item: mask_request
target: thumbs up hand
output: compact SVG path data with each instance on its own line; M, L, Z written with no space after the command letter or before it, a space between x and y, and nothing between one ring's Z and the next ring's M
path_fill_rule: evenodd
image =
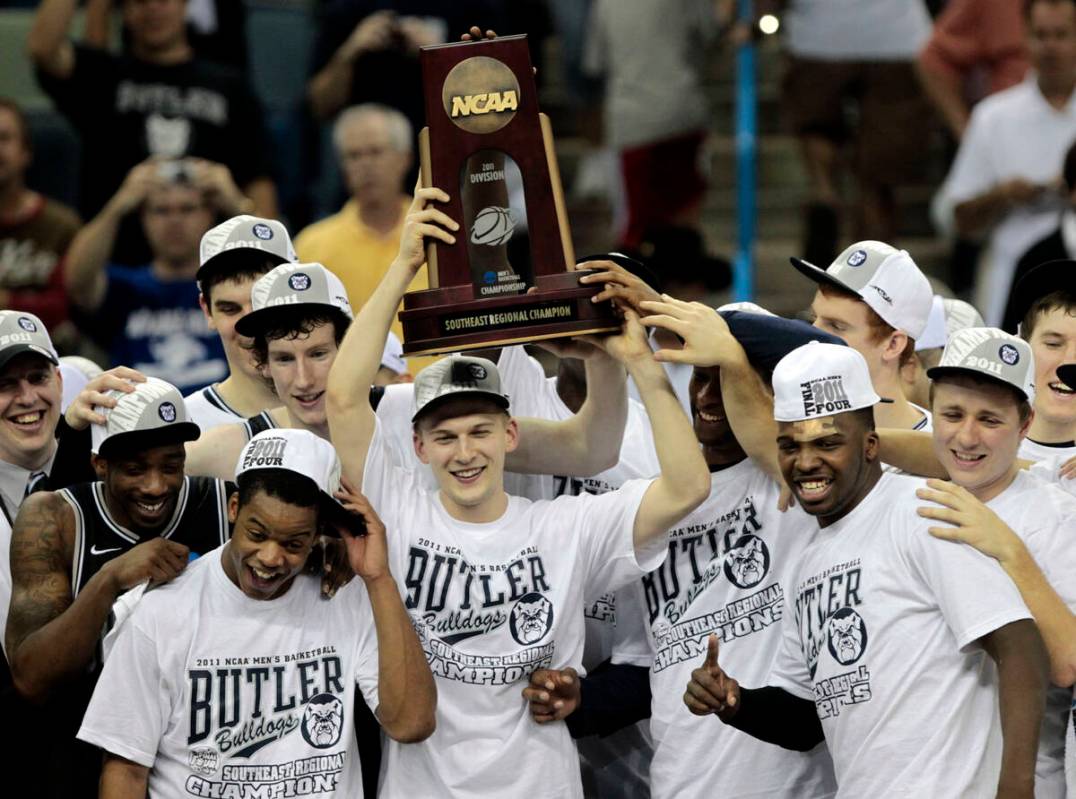
M696 715L716 714L723 722L728 722L738 712L740 700L740 688L738 682L726 674L718 664L719 645L717 635L711 634L708 640L707 654L703 664L692 672L691 680L684 695L684 702L692 713Z

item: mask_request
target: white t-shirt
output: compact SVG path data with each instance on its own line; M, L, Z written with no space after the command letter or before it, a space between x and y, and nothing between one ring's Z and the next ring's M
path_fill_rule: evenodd
M927 8L921 0L790 0L781 20L786 33L786 47L795 56L830 61L848 61L857 60L876 61L913 60L930 35L932 24Z
M1048 559L1053 560L1055 571L1068 564L1070 580L1076 579L1076 501L1048 481L1043 481L1027 471L1020 471L1012 483L1000 494L986 504L1025 542L1030 552L1045 573L1043 566ZM1035 791L1036 799L1064 799L1065 792L1063 764L1065 727L1072 696L1072 689L1052 686L1048 690L1044 717L1040 734ZM1055 590L1062 591L1062 586L1054 585Z
M954 206L982 195L1004 181L1020 177L1041 185L1052 183L1060 176L1065 154L1076 136L1076 94L1061 111L1050 105L1039 90L1034 73L1023 82L982 100L972 111L967 129L943 189ZM1005 215L991 233L983 277L979 280L974 305L980 309L988 325L1000 325L1016 264L1026 250L1058 228L1062 208L1068 203L1060 196L1044 195L1040 203L1019 206Z
M818 532L817 522L796 506L783 514L776 509L780 487L750 459L712 474L710 498L669 533L667 557L662 565L631 587L646 619L645 650L632 655L619 646L615 660L651 667L652 710L651 727L655 750L651 771L652 797L710 799L719 785L722 799L764 796L829 797L836 791L831 761L824 745L802 754L762 742L709 716L698 717L688 712L681 701L693 670L702 664L711 632L720 636L720 664L744 686L765 685L778 649L788 587L803 554Z
M626 793L644 795L648 785L652 747L646 722L642 721L606 736L588 736L577 741L582 778L588 795L597 795ZM618 463L609 469L588 478L557 476L552 479L555 495L603 494L618 489L629 480L655 477L660 471L648 417L641 403L629 399L627 420ZM557 377L546 377L540 364L520 347L502 350L500 365L503 380L515 386L518 395L526 391L527 416L558 421L568 418L573 414L557 393ZM582 665L588 672L611 657L615 645L626 629L633 629L632 609L618 602L623 591L610 591L585 604L585 638Z
M1029 460L1038 461L1053 461L1060 465L1069 459L1076 456L1076 442L1066 442L1055 444L1046 444L1034 441L1029 438L1024 438L1018 450L1018 457Z
M1028 470L1031 475L1044 482L1054 485L1070 495L1076 496L1076 478L1068 478L1062 477L1060 470L1063 464L1068 461L1069 457L1055 457L1047 460L1036 461Z
M395 463L378 422L367 459L363 490L388 528L393 571L401 582L405 602L427 654L438 688L437 730L427 741L404 746L388 740L383 759L382 795L394 797L446 796L461 797L523 796L529 799L582 796L576 751L565 724L535 724L521 694L531 673L540 667L582 669L585 602L638 578L661 562L666 551L662 539L636 555L632 532L635 515L649 481L632 481L616 492L535 502L510 495L506 512L495 522L481 524L461 522L448 515L437 492L427 490L415 473Z
M246 417L240 414L230 407L216 389L214 384L195 391L185 397L184 402L189 416L199 427L203 433L217 426L243 422Z
M146 593L126 622L113 632L112 648L77 737L150 769L149 797L167 799L179 796L265 796L362 797L362 782L352 714L356 681L371 709L378 707L378 650L372 613L361 580L353 580L330 601L321 598L318 578L301 574L282 597L267 602L250 599L224 574L220 548L195 561L173 581Z
M790 612L783 621L782 640L770 683L815 703L833 759L840 797L898 796L917 797L994 796L1000 769L1001 732L995 721L998 677L993 663L975 641L1006 624L1031 617L1014 586L995 561L967 546L937 539L927 533L928 522L915 513L922 501L914 495L921 479L884 474L876 486L847 516L821 530L801 561L790 597Z

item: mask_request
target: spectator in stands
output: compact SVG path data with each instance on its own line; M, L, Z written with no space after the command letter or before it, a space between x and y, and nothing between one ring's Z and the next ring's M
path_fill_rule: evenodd
M75 343L76 332L68 320L68 304L63 282L62 259L80 224L77 214L71 209L28 188L24 179L32 157L32 143L26 118L19 106L11 100L0 98L0 308L14 308L31 312L40 318L52 334L54 344L70 351Z
M148 160L136 166L104 209L79 232L72 244L66 266L69 298L93 322L85 327L110 354L113 365L123 364L176 385L185 394L226 377L229 371L219 336L207 327L199 302L199 291L195 278L199 265L199 242L213 223L215 212L222 212L240 194L226 167L208 162L194 162L191 175L174 170L175 162ZM135 270L111 263L112 248L122 219L139 210L143 229L152 252L151 262Z
M1007 0L951 0L936 21L932 35L920 52L915 66L923 89L957 141L962 138L970 113L969 95L994 94L1022 81L1028 67L1025 24L1021 4ZM968 84L977 78L983 85L974 88Z
M848 160L858 188L855 238L893 241L896 231L895 188L906 182L922 160L928 107L914 74L913 61L930 34L931 22L924 0L882 0L834 3L821 0L791 0L783 18L788 61L781 99L800 143L809 182L810 196L805 215L804 258L813 263L830 263L836 254L840 231L840 211L848 194L840 188L839 171L848 147ZM855 125L847 110L855 109Z
M248 60L246 30L246 3L233 0L187 0L185 17L188 40L195 53L217 63L229 65L245 73L248 68ZM83 43L89 46L108 49L112 32L111 18L115 0L87 0L85 7L86 15ZM124 31L124 39L129 41L129 35Z
M595 0L585 61L588 72L605 77L605 127L609 144L618 151L626 204L626 218L619 233L621 248L636 252L649 232L670 227L697 229L706 183L699 166L709 118L699 71L705 49L717 33L717 19L712 3L705 0ZM660 46L655 46L653 34L662 31Z
M321 263L340 277L354 306L360 308L374 291L397 253L401 234L411 197L404 192L403 181L412 164L412 128L403 112L378 104L364 104L347 109L338 117L333 130L333 139L350 198L339 212L304 229L296 238L295 245L299 261ZM410 291L428 288L427 275L422 270L411 284ZM402 337L400 322L394 319L392 331Z
M1066 152L1062 173L1067 203L1061 214L1056 228L1043 238L1034 243L1019 259L1012 278L1012 285L1015 286L1026 273L1040 264L1056 260L1076 260L1076 142ZM1012 311L1015 297L1010 293L1006 307L1004 321L1006 329L1015 329L1016 320Z
M424 123L423 95L418 57L418 47L447 42L476 22L483 28L502 30L490 0L455 0L451 4L439 0L331 0L325 4L314 49L313 62L314 75L308 85L308 98L314 117L323 120L332 119L342 108L361 103L376 102L400 109L417 131Z
M1076 103L1072 94L1076 84L1076 0L1033 0L1028 10L1029 51L1035 74L1029 80L984 100L974 109L945 187L952 201L957 232L965 236L989 236L990 250L981 266L975 303L990 326L1000 323L1018 257L1055 227L1064 199L1057 189L1063 156L1076 137Z
M148 156L173 158L198 157L227 165L242 188L241 208L234 210L271 218L276 215L276 190L270 175L262 110L246 81L235 71L196 57L188 40L185 22L186 0L123 0L123 21L129 37L127 53L117 55L70 42L68 33L78 0L42 0L27 43L42 87L77 130L83 142L80 207L86 217L98 213L120 186L129 170ZM146 254L138 239L136 225L122 232L118 259L128 264L135 254Z

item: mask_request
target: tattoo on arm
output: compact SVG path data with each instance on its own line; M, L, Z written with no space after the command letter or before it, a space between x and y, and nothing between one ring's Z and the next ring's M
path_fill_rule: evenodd
M22 504L13 529L10 553L12 580L12 595L6 635L6 647L10 656L27 637L64 612L72 604L72 589L69 573L71 556L70 536L64 534L71 529L72 514L66 502L56 494L42 493L30 497Z

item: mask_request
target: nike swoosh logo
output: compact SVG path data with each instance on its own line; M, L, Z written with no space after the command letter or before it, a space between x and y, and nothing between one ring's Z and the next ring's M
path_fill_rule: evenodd
M123 548L117 547L105 549L97 549L96 545L91 546L90 555L101 555L113 552L119 551Z

